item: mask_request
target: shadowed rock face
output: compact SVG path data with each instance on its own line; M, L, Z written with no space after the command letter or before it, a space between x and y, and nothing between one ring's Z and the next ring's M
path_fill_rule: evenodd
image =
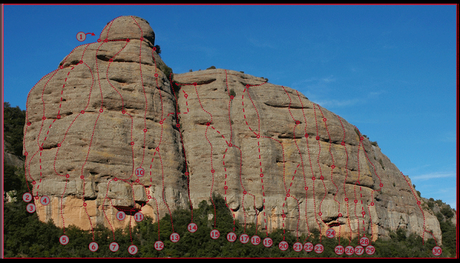
M416 195L411 183L381 151L366 138L361 136L358 129L339 116L312 102L299 92L287 87L270 84L263 79L231 70L213 69L174 75L173 80L164 73L166 65L153 49L155 35L148 22L138 17L127 16L114 19L105 26L97 42L76 47L59 65L58 69L43 77L28 94L24 145L25 163L30 192L37 197L48 196L52 202L44 207L36 198L37 213L42 221L52 219L60 228L73 224L89 230L99 223L113 229L125 226L138 210L156 220L177 208L197 207L199 203L217 193L224 197L235 218L244 223L257 223L261 230L270 232L276 228L284 228L299 235L318 227L324 234L328 228L333 228L339 236L352 237L365 235L374 239L388 236L388 231L403 227L426 238L434 237L441 243L441 231L436 217L423 209L423 200ZM118 211L124 211L128 218L122 221L115 219Z

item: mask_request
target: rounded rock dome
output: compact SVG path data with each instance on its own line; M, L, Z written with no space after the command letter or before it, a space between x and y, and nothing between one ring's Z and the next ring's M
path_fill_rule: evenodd
M143 38L143 40L149 42L153 47L155 39L155 35L153 30L149 24L145 19L135 16L121 16L114 19L107 24L102 31L100 35L100 40L102 41L106 40L131 39L139 39Z

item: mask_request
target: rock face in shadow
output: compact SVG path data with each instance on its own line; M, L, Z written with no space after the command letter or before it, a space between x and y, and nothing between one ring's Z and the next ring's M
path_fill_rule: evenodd
M373 239L388 237L389 231L402 227L427 239L433 236L441 244L441 231L436 217L423 207L424 201L418 196L409 179L383 154L378 146L362 136L357 128L339 116L316 104L294 89L269 83L264 79L232 70L212 69L168 76L170 71L154 49L155 34L147 22L139 17L127 16L114 19L105 26L97 42L76 47L59 65L57 69L42 78L28 94L24 146L26 174L40 220L52 219L60 228L73 224L89 231L100 223L113 229L136 223L134 213L140 212L157 220L175 209L197 207L202 200L209 200L214 192L221 195L236 219L243 223L256 223L262 231L270 232L277 228L283 228L297 235L319 228L323 234L331 227L342 237L368 236ZM48 196L51 201L47 206L40 203L41 196ZM119 211L125 212L127 219L116 219Z

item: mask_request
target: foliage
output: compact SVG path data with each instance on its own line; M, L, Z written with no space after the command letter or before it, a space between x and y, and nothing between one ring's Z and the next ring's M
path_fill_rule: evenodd
M9 143L5 145L7 151L17 156L22 156L23 144L23 139L24 135L23 130L25 122L25 118L26 114L25 111L20 109L19 106L13 107L8 102L4 102L4 139Z

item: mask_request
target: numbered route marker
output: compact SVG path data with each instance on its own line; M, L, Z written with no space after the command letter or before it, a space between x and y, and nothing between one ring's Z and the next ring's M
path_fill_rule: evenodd
M229 242L233 242L236 241L237 237L235 233L231 232L230 231L227 235L227 239Z
M137 169L136 167L135 174L136 176L140 177L144 176L145 172L144 168L140 167L138 167Z
M138 251L138 250L137 246L133 244L134 245L130 245L128 248L128 252L132 255L135 255Z
M126 214L122 211L118 211L116 215L116 218L120 221L124 220L126 218Z
M288 243L285 241L281 241L279 244L279 249L283 251L286 251L288 248Z
M197 231L197 225L194 223L190 223L187 228L190 233L193 233Z
M176 243L180 240L180 237L178 233L172 233L170 236L170 238L171 242Z
M33 203L29 203L26 207L27 212L32 213L34 213L36 210L36 208L34 204Z
M27 203L31 201L33 198L31 194L29 193L25 193L22 198L23 198L23 201Z
M137 212L134 216L134 218L136 222L140 222L144 219L144 215L140 212Z
M251 243L254 245L259 245L261 241L260 237L256 235L255 235L251 237Z
M69 239L68 236L64 235L61 235L59 239L59 242L63 245L67 245L69 243Z
M217 229L213 229L210 233L211 238L215 240L216 239L220 237L220 233Z
M310 242L306 242L304 245L304 251L309 252L313 251L314 247L312 243Z
M302 243L298 242L297 242L293 244L293 249L295 252L299 252L302 251L303 247Z
M239 239L241 243L245 244L249 241L249 237L248 235L244 233L245 234L240 235Z
M344 252L344 247L340 245L337 245L334 250L337 255L342 255Z
M93 252L97 251L98 249L98 244L95 242L91 242L88 247L89 247L89 250Z
M326 231L326 236L329 238L334 238L336 233L334 229L330 228Z
M40 199L40 203L45 206L49 204L50 202L50 198L47 196L42 196Z
M78 32L76 36L77 40L81 42L85 40L86 38L86 34L83 32Z
M432 251L433 255L438 256L440 256L442 253L442 251L441 247L437 246L433 247Z
M314 248L314 250L317 254L321 254L324 250L324 246L321 244L316 244Z
M371 255L373 255L375 253L375 249L372 245L368 245L365 250L366 254Z
M348 247L345 247L345 254L350 256L351 255L355 254L354 253L354 247L350 246L346 246Z
M369 238L368 238L364 236L360 239L360 245L364 247L369 245Z
M355 247L355 254L358 255L362 255L364 253L364 249L363 247L358 245L358 246Z
M119 244L117 242L114 242L110 243L109 247L110 251L115 252L119 250Z
M154 247L157 251L161 251L164 247L164 243L161 241L157 241L154 243Z
M273 244L273 242L271 238L267 237L263 240L263 245L268 248L269 246L270 248Z

